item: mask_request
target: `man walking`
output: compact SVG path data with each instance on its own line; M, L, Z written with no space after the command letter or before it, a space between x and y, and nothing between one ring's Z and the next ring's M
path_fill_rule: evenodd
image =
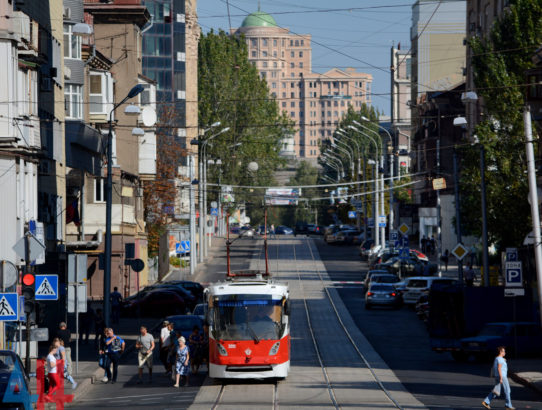
M495 358L493 366L492 373L495 378L495 385L490 393L482 403L485 408L491 409L490 404L493 398L500 396L501 392L501 387L504 391L505 397L505 409L514 410L511 400L511 392L509 382L507 376L507 363L504 357L506 353L504 345L497 348L497 355Z
M159 343L160 353L160 360L164 366L167 375L169 375L168 355L171 345L170 336L169 321L164 321L162 325L163 326L161 330Z
M270 231L270 238L276 238L275 229L274 224L271 224Z
M62 340L65 349L66 361L65 366L68 373L72 375L72 370L71 349L70 345L71 341L71 331L67 327L66 322L61 322L59 325L59 329L56 334L56 337Z
M118 366L121 354L124 352L125 346L125 341L118 336L116 336L111 328L107 328L106 331L105 347L106 361L106 367L105 367L107 379L113 384L116 383L118 371ZM111 363L113 366L113 371L111 374ZM104 351L100 351L100 355L104 353Z
M472 287L473 286L476 275L471 262L471 264L468 265L466 270L465 271L465 282L468 287Z
M140 330L140 334L136 342L136 348L139 349L138 354L138 366L139 378L137 384L142 384L143 369L146 365L149 370L149 383L152 382L152 373L153 355L153 351L155 347L154 337L147 332L147 328L145 326L141 326Z
M110 297L112 313L112 319L113 323L119 323L120 315L120 310L121 306L122 298L121 294L118 292L118 288L114 286L114 290L111 294Z

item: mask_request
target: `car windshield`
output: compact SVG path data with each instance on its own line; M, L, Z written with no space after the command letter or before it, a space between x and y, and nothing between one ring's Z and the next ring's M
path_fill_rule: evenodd
M504 325L492 324L488 324L483 327L479 334L479 336L502 336L506 335L508 326Z
M0 373L11 373L14 369L15 365L14 361L13 356L6 354L0 354Z
M394 290L395 289L391 286L381 285L373 285L375 286L371 286L370 291L381 291L390 292Z
M278 295L238 294L240 295L228 295L215 297L212 304L213 330L214 337L219 340L253 340L256 342L267 339L272 340L280 339L284 329L282 325L282 298Z
M408 283L407 287L412 288L426 288L427 286L427 280L423 279L416 279L414 280L410 280Z

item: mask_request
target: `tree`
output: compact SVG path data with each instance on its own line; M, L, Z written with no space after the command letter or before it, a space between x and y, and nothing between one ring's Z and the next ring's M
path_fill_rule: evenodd
M473 55L474 81L479 95L482 99L485 113L483 119L475 128L474 134L486 150L487 216L490 241L503 246L516 246L522 242L525 236L530 230L530 209L527 201L528 191L524 145L524 132L522 120L522 109L525 102L523 97L526 70L533 67L532 56L534 52L542 43L542 0L516 0L511 2L510 8L497 19L487 37L473 37L470 41ZM468 146L461 150L462 161L461 168L462 222L469 234L481 235L481 230L479 150L478 146Z
M229 131L222 134L214 140L207 150L209 158L220 158L222 162L222 183L226 184L263 186L273 183L273 173L283 161L279 156L282 136L293 131L290 119L280 113L275 98L270 96L266 81L260 77L257 70L249 61L245 38L227 35L224 31L214 32L212 31L200 38L198 67L199 75L198 85L199 97L199 123L202 128L220 120L220 128L229 127ZM234 194L237 202L249 201L254 205L263 199L263 193L238 190ZM210 180L218 181L219 171L216 167L209 170ZM248 171L248 164L253 161L258 163L258 172ZM204 138L213 134L211 130ZM210 198L217 193L210 193Z

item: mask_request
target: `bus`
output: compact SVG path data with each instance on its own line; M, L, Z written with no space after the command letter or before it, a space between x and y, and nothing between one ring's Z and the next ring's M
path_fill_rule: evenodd
M233 378L244 379L283 378L287 377L290 365L290 335L289 326L290 306L288 285L259 275L252 277L245 276L229 278L225 281L212 284L205 290L208 304L207 319L209 326L209 375L214 378L224 379Z

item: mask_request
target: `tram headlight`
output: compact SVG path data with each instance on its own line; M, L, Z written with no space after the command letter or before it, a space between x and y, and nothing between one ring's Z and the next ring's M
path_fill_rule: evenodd
M272 356L277 354L280 346L280 342L276 342L271 348L269 352L269 355Z
M218 351L221 356L228 356L228 353L226 349L219 343L217 343Z

